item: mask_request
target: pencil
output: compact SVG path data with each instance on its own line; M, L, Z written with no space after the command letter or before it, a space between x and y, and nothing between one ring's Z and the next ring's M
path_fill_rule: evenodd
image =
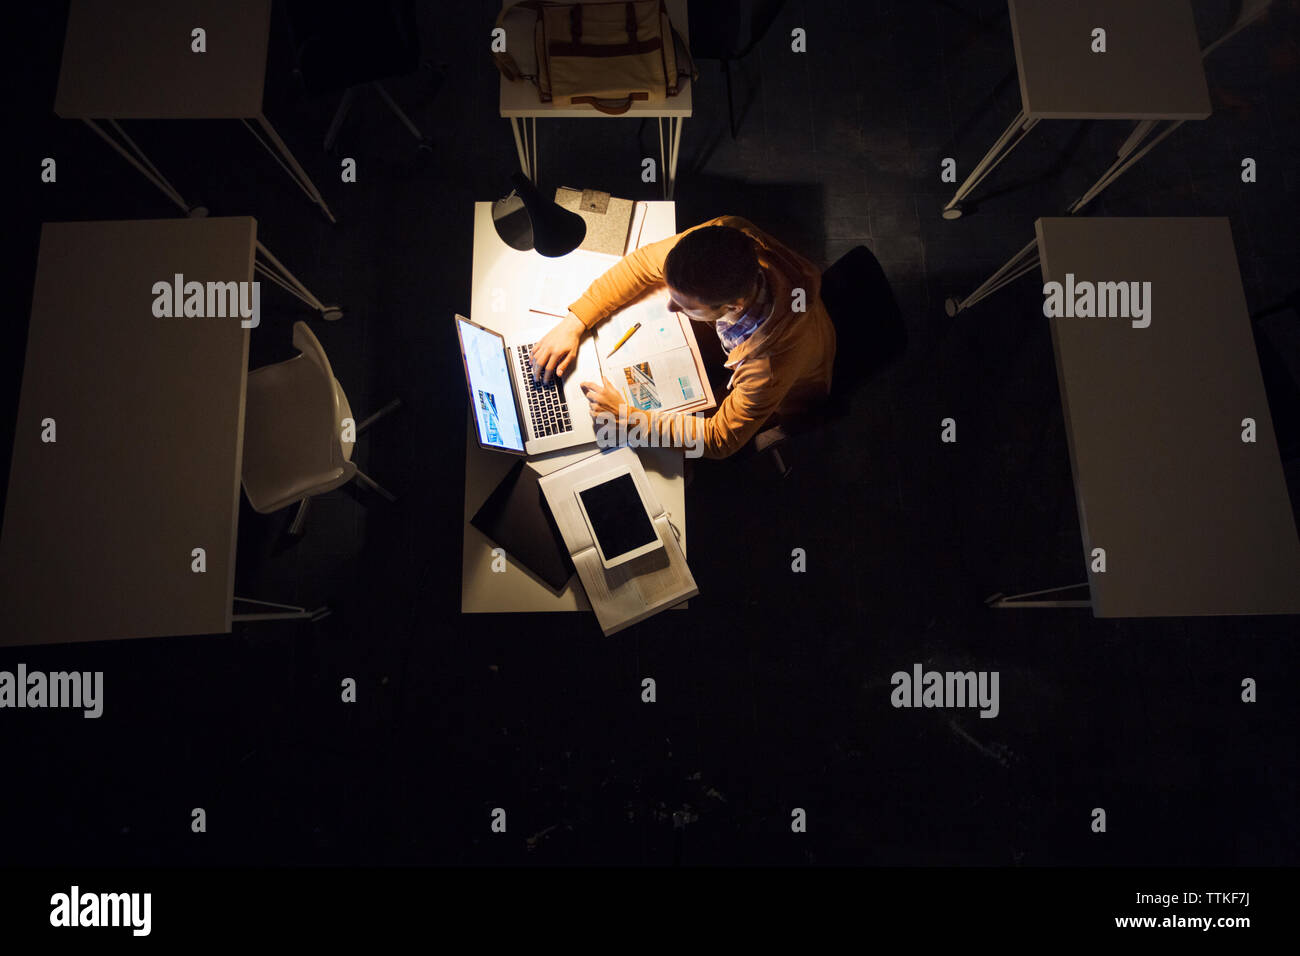
M632 335L641 327L641 323L637 322L624 334L612 350L607 354L606 359L610 357L621 348Z

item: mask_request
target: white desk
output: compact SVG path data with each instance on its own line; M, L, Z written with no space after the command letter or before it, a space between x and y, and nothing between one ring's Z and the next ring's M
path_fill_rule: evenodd
M957 219L968 209L962 202L1042 119L1116 119L1137 121L1134 131L1120 147L1115 162L1067 211L1076 214L1186 120L1203 120L1211 114L1211 104L1191 7L1187 0L1008 0L1022 103L1020 111L943 208L944 219ZM1100 27L1107 31L1107 52L1092 53L1092 30ZM1160 121L1169 124L1153 137Z
M500 116L510 119L522 170L534 183L538 182L536 124L537 118L596 118L606 116L592 107L540 102L537 85L526 79L511 81L500 75ZM660 143L659 167L665 199L672 199L678 162L683 121L692 115L693 105L691 80L686 77L678 94L662 104L634 103L622 116L605 118L656 119ZM530 18L522 13L508 18L505 24L507 48L522 72L535 74L537 69L536 56ZM687 0L665 0L671 22L689 46ZM505 0L504 7L513 0Z
M42 228L0 552L0 646L231 632L234 621L314 618L325 612L235 597L233 593L249 337L239 318L154 316L152 285L180 273L192 281L253 281L257 273L275 279L259 259L269 257L251 217L47 223ZM273 612L234 613L234 602L273 607ZM204 548L206 571L194 572L192 550ZM43 441L46 418L54 421L54 442Z
M468 522L514 464L517 457L480 448L471 417L467 421L462 591L462 613L588 610L590 606L575 576L558 596L524 568L507 559L507 571L492 572L494 543ZM551 261L534 252L517 252L500 241L491 219L491 202L475 204L472 298L470 319L507 335L516 323L530 322L528 311L540 271ZM654 490L680 532L684 554L687 544L682 449L636 449ZM642 245L676 233L674 203L651 202L642 233ZM545 475L594 452L594 443L529 459L530 464ZM494 290L501 290L499 311L493 312Z
M1229 222L1224 217L1082 218L1038 218L1029 266L1040 265L1043 282L1063 282L1068 273L1093 282L1141 277L1152 284L1150 327L1134 329L1128 318L1048 318L1051 328L1088 580L1083 584L988 599L993 608L1090 607L1096 617L1134 617L1300 613L1300 546L1253 338ZM1088 600L1033 599L1087 586ZM1107 571L1091 570L1094 547L1106 550ZM1242 421L1256 420L1256 441L1241 441Z
M249 332L237 318L156 318L152 313L152 283L180 272L197 281L252 281L257 224L249 217L116 222L46 223L42 231L0 554L0 645L58 643L230 632ZM192 572L192 548L206 550L206 572ZM56 442L42 441L44 419L55 420Z
M198 214L117 123L123 119L240 119L332 223L336 220L320 192L264 114L263 93L271 14L271 0L155 0L121 3L110 0L72 0L54 109L59 117L82 120L188 215ZM200 27L206 31L206 53L191 52L191 30ZM319 303L308 303L324 312Z

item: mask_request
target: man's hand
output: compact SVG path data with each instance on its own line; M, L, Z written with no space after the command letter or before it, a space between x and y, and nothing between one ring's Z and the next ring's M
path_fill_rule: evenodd
M623 397L603 376L601 384L585 382L579 384L589 404L591 413L594 418L602 413L612 416L613 422L620 424L621 414L626 414L626 408Z
M571 312L568 317L560 321L537 342L532 352L533 373L535 380L548 384L554 375L562 376L566 373L578 354L581 337L585 329L581 321Z

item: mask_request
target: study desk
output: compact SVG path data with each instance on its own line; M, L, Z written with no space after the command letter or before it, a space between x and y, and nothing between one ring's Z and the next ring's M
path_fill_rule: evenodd
M319 191L264 114L263 98L271 9L271 0L71 0L54 113L63 118L80 119L187 214L196 213L119 125L121 119L239 119L332 223L336 219ZM206 32L206 52L192 52L192 31L199 27Z
M665 200L673 198L683 121L693 115L692 85L689 77L682 78L682 87L677 95L657 104L634 102L627 112L615 117L609 117L590 106L573 106L554 102L541 103L536 85L527 79L510 81L502 74L499 78L500 92L500 115L510 121L522 170L534 183L538 182L536 122L540 118L588 119L601 117L633 119L655 118L659 135L660 153L658 166ZM504 25L507 48L523 74L535 74L538 69L530 16L520 15L508 17ZM687 0L665 0L671 22L689 46ZM629 176L641 174L639 168L628 172ZM503 7L511 4L514 0L503 0Z
M0 645L21 645L228 632L233 620L295 615L234 615L232 604L249 333L236 318L154 317L152 284L182 274L186 281L253 281L258 246L254 218L233 217L142 221L47 223L42 228L0 551ZM205 571L192 571L196 547L204 550Z
M514 464L517 457L484 449L478 444L472 413L467 419L467 427L461 609L463 613L590 610L590 605L575 574L559 596L527 570L508 560L505 572L492 571L494 543L468 522ZM536 320L527 316L541 270L554 262L534 252L517 252L499 239L491 218L492 202L475 203L471 320L507 335L516 324ZM683 450L670 448L637 448L637 452L654 491L679 532L683 554L687 549ZM641 245L676 233L674 203L650 202L641 237ZM590 455L598 449L591 443L527 459L530 465L544 475ZM573 410L577 414L590 414L586 408ZM499 303L500 311L493 311L493 301ZM452 316L446 315L449 331Z
M1065 588L989 600L993 606L1090 606L1097 617L1122 617L1300 613L1300 547L1257 356L1228 219L1224 218L1063 218L1038 219L1035 226L1043 281L1147 281L1151 283L1149 327L1134 327L1129 318L1065 317L1047 319L1051 328L1090 591L1090 601L1018 601ZM1095 548L1105 549L1106 571L1092 571ZM1255 422L1255 442L1242 441L1246 418Z
M943 210L944 219L958 219L967 209L962 202L1042 119L1110 119L1138 121L1135 129L1120 147L1116 161L1067 211L1076 214L1187 119L1206 119L1212 111L1192 10L1187 0L1008 0L1021 97L1021 110L956 191ZM1106 52L1092 53L1093 32L1097 27L1106 30ZM1152 137L1161 122L1169 124Z

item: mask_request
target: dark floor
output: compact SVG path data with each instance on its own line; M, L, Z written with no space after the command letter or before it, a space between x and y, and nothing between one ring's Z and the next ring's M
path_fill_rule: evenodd
M305 540L284 544L289 515L241 514L238 593L335 609L317 625L240 625L233 634L0 650L0 668L104 670L106 716L11 710L1 716L0 863L495 862L997 864L1297 864L1297 621L1293 618L1094 620L1088 611L990 611L986 596L1081 581L1081 543L1051 346L1035 281L1023 280L954 320L944 315L944 296L967 293L1031 237L1034 217L1058 214L1108 165L1127 125L1045 121L980 190L981 211L952 223L937 214L954 187L938 179L942 156L969 170L1019 107L1011 38L1002 0L793 0L736 75L741 134L729 139L723 74L706 60L683 139L676 219L682 228L723 212L743 215L825 265L860 243L879 256L903 306L911 341L906 355L857 393L848 420L792 447L787 481L764 460L699 463L689 495L690 559L702 593L689 607L604 639L588 615L461 616L459 606L465 393L450 315L469 310L472 202L499 197L518 165L487 48L495 3L420 4L424 51L434 68L389 86L435 143L427 163L378 99L360 98L338 152L358 159L359 182L345 186L319 143L335 103L301 94L277 25L268 68L267 111L336 210L331 227L236 122L132 123L128 129L183 192L222 214L254 214L261 239L320 296L346 306L342 322L312 324L360 415L400 394L406 409L363 438L357 458L400 502L340 491L317 500ZM1090 208L1090 215L1228 215L1252 314L1296 295L1300 3L1276 0L1272 13L1206 61L1215 114L1184 126ZM52 117L65 11L55 4L15 21L9 42L29 135L8 145L20 165L9 227L16 296L4 325L2 447L10 449L40 222L174 216L175 208L81 125ZM653 123L569 120L541 124L541 181L659 199L640 179L640 157L658 154ZM920 661L930 668L1000 671L1001 714L890 708L890 674ZM299 303L271 291L251 346L253 366L288 357ZM1293 307L1260 319L1262 346L1300 375L1300 323ZM1224 27L1231 3L1193 4L1206 41ZM36 184L42 156L58 157L58 185ZM940 418L958 419L958 444L937 442ZM1259 704L1239 702L1242 678L1259 680ZM191 808L206 808L209 834L190 833ZM491 808L508 810L507 834L489 833ZM340 680L357 679L358 703L340 704ZM807 809L808 833L790 833L791 808ZM1092 807L1108 811L1106 836L1090 833ZM641 678L656 678L658 703L640 703ZM1259 182L1240 182L1243 156L1258 160ZM794 27L807 30L808 53L789 52ZM790 572L793 548L807 549L807 573Z

